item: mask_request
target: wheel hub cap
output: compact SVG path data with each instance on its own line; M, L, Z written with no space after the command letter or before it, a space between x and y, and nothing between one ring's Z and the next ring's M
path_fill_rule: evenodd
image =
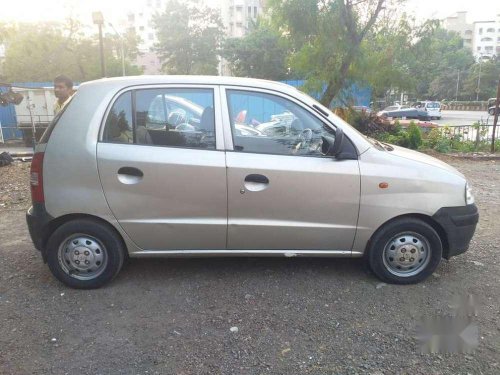
M65 272L73 277L80 279L91 279L100 275L103 271L107 262L106 249L98 240L90 236L79 234L81 235L75 235L63 242L59 250L59 262L62 268Z
M384 249L384 264L390 272L398 276L412 276L423 270L428 263L430 258L430 247L427 240L423 237L415 233L402 233L393 237L387 244Z

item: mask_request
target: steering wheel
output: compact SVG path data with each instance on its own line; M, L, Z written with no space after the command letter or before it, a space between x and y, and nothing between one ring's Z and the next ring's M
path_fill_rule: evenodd
M298 138L298 142L293 151L294 154L299 152L302 150L307 149L310 145L311 141L313 137L313 131L309 128L305 128L301 133Z

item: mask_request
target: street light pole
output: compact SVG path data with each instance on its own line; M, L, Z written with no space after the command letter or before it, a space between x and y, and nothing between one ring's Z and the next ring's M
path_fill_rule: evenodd
M109 25L117 35L120 39L121 45L121 53L122 71L122 76L124 76L126 75L125 66L124 47L124 39L122 35L116 30L112 24L113 23L108 23Z
M101 68L101 76L104 78L106 75L106 69L104 57L103 35L102 31L102 27L104 23L104 19L102 13L103 12L94 12L92 13L93 23L98 25L99 33L100 56Z
M476 95L476 101L479 101L480 84L481 74L481 58L480 56L479 63L479 71L477 84Z
M458 101L458 95L459 87L460 75L460 71L461 70L457 69L457 75L458 73L457 81L456 90L455 101Z

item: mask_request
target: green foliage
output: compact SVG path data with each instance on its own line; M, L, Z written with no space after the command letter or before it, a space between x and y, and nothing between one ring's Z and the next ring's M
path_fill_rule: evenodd
M57 23L31 24L22 24L3 27L8 31L3 36L6 48L2 72L3 79L12 82L39 81L50 81L58 75L64 74L70 77L75 81L82 81L94 79L101 77L99 50L97 37L91 38L86 37L80 32L81 26L78 22L70 20L64 25ZM122 74L121 63L120 42L116 36L105 36L105 58L108 76L118 76ZM128 75L141 73L138 67L130 64L130 59L134 57L137 52L137 38L133 35L129 35L125 43L126 59L126 71Z
M217 55L223 39L223 26L218 11L202 5L196 1L182 2L178 0L170 0L166 5L164 12L154 17L153 22L159 42L154 47L163 63L163 71L169 74L217 74L218 60Z
M328 106L333 98L338 94L345 84L353 78L353 67L360 58L361 52L360 45L373 26L386 0L368 1L360 1L342 0L327 2L315 0L270 0L268 5L271 12L270 16L274 25L289 41L292 46L292 51L289 60L292 71L306 80L305 89L309 91L321 92L326 82L326 89L321 99L322 103Z
M241 38L231 38L226 40L221 51L221 56L229 62L231 72L236 76L250 77L274 80L283 80L289 77L286 61L289 48L287 41L274 29L264 21L258 20L253 30L247 35Z
M422 144L422 132L420 128L413 122L411 122L407 130L408 138L408 144L409 148L414 149L418 149Z
M500 59L495 60L490 60L475 64L471 67L467 78L464 84L464 94L470 98L475 100L477 95L476 94L478 79L480 73L480 85L479 100L486 100L492 97L496 97L496 91L499 79L500 79Z

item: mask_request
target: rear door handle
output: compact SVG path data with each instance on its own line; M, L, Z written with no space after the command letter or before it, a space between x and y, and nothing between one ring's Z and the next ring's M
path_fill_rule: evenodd
M140 169L132 167L121 167L118 171L118 179L121 183L129 185L131 184L135 184L141 181L144 175L142 171Z
M269 186L269 180L266 176L258 174L250 174L245 177L244 184L245 189L242 189L240 192L244 193L246 188L246 190L254 192L262 191L268 188Z
M264 184L269 184L269 180L266 176L259 174L250 174L245 177L245 182L250 182Z

